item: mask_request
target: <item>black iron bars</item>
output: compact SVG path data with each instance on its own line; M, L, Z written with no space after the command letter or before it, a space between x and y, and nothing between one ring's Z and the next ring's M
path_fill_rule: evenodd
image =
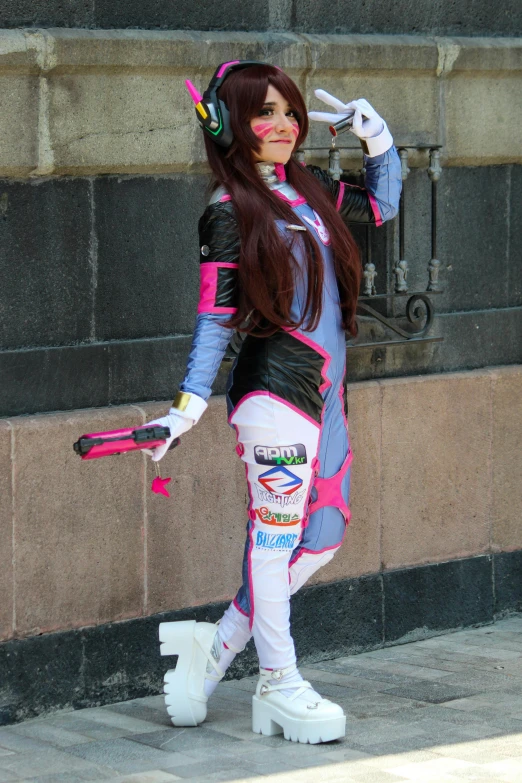
M431 214L431 259L428 266L429 278L427 289L429 291L440 291L439 277L440 262L437 258L437 183L440 178L442 171L440 163L440 150L433 147L430 151L430 165L427 172L432 183Z
M393 271L395 276L395 291L399 294L408 290L407 280L408 268L408 263L405 257L405 220L404 197L404 188L402 188L399 207L399 260ZM400 147L398 151L401 163L401 176L403 183L407 178L410 171L408 165L408 152L407 148Z

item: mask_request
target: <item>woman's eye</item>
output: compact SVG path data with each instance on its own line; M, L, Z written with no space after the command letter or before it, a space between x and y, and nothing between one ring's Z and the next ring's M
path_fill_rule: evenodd
M273 113L273 109L261 109L258 116L271 116ZM286 112L286 116L290 116L295 119L297 120L298 119L296 110L290 110Z

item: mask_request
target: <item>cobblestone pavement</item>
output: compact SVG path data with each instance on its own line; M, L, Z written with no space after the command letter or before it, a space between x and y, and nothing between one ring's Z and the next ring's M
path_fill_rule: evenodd
M461 781L522 783L522 615L514 615L490 626L456 632L421 641L319 663L300 669L322 694L342 704L348 717L345 740L314 746L291 743L280 737L255 736L250 729L251 698L256 678L222 683L210 701L208 720L199 728L173 728L160 695L97 708L61 712L0 729L0 783L29 780L33 783L71 783L108 780L114 783L167 783L181 779L197 783L216 781L253 781L263 777L271 783L396 783L403 781L447 783Z

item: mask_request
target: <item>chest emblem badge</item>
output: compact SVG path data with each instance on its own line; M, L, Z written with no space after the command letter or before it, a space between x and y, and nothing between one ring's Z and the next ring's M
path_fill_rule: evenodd
M331 241L329 233L327 228L320 217L315 210L313 210L314 218L316 219L312 220L306 216L302 216L304 220L312 227L314 228L321 241L324 245L329 245Z

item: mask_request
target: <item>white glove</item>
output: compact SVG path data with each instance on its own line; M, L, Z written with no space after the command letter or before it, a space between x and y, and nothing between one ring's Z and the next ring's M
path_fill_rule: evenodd
M195 423L193 419L181 417L172 407L168 415L147 423L144 427L149 427L154 425L158 425L170 428L171 435L164 444L158 446L153 449L142 449L143 452L151 456L152 460L156 462L162 458L168 450L173 440L188 431Z
M314 92L315 96L335 109L337 114L313 111L308 113L308 117L313 121L328 122L329 125L333 125L348 117L353 117L353 122L350 131L359 138L365 140L371 157L386 151L393 145L393 139L385 122L372 107L366 99L362 98L352 101L346 104L323 90L317 88ZM370 139L375 139L375 141L367 143Z
M191 429L194 424L198 421L208 405L204 399L194 393L181 395L188 399L183 410L177 408L171 407L167 416L154 420L143 426L161 425L169 427L171 434L165 443L153 449L142 449L142 451L151 456L152 460L156 462L160 460L168 450L173 440Z

